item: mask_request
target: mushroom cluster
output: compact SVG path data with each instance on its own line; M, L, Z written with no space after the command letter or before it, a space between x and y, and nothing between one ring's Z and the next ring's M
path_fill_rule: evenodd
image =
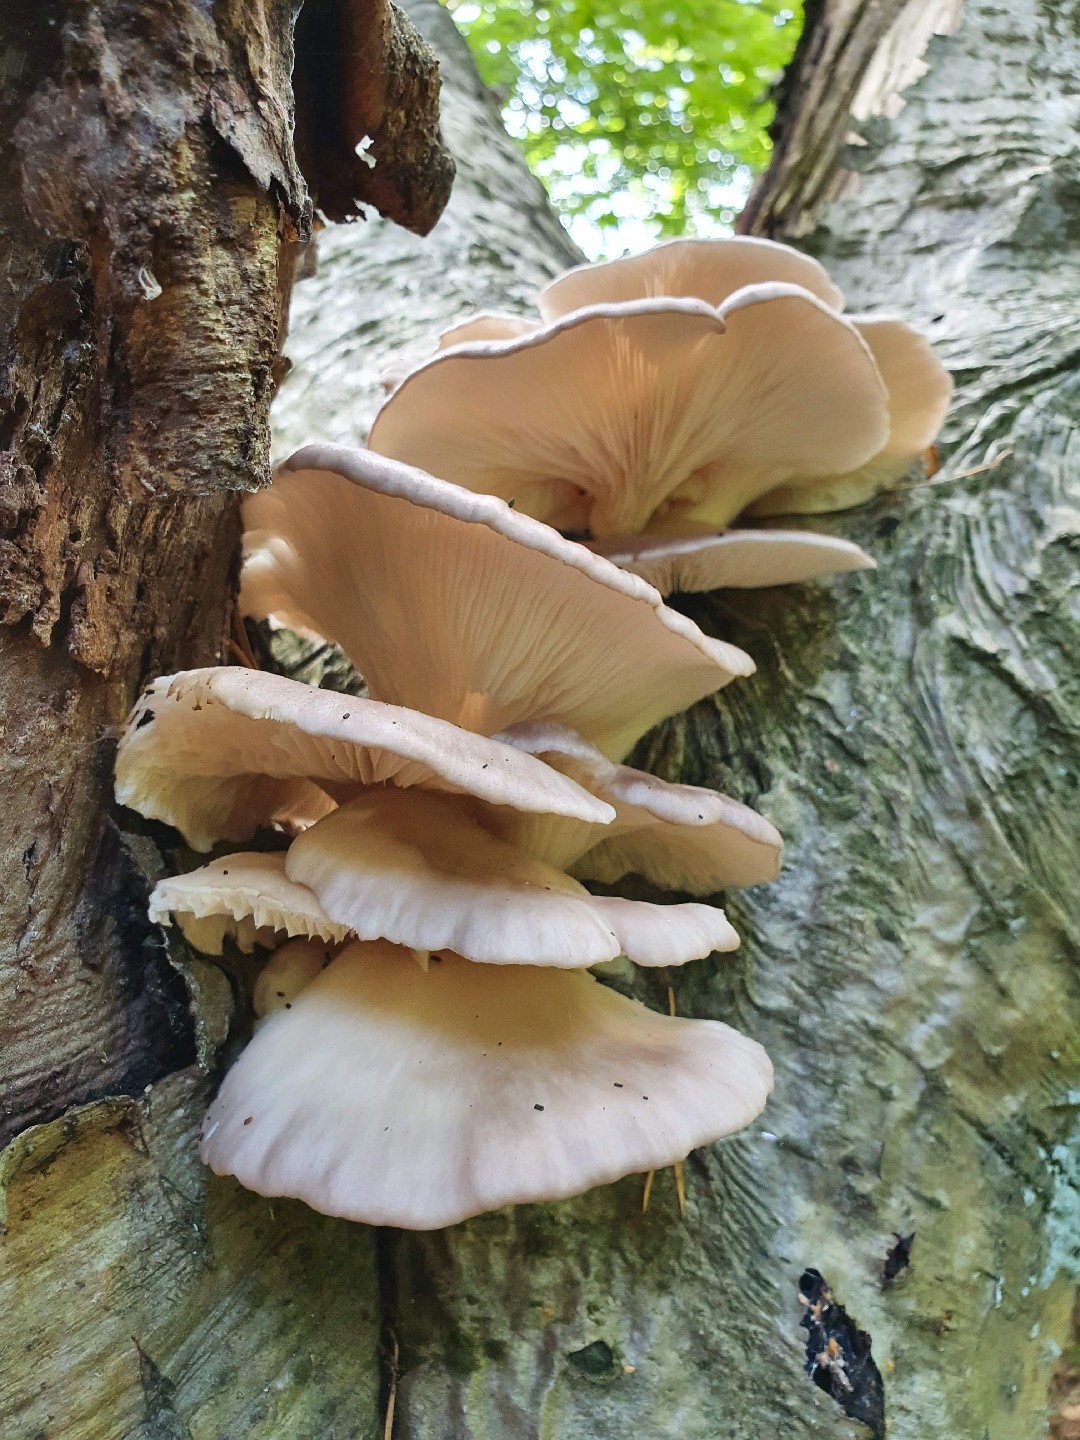
M116 789L121 802L177 828L195 851L241 845L270 825L286 848L230 852L154 888L151 918L176 923L195 947L219 955L225 942L270 950L254 988L255 1031L209 1109L200 1146L205 1163L262 1194L299 1197L322 1212L372 1223L432 1229L505 1204L565 1197L626 1174L660 1167L745 1126L765 1105L773 1072L759 1044L720 1023L655 1014L588 973L606 961L674 967L739 944L722 909L701 900L776 876L781 838L754 810L708 789L667 783L621 763L646 730L755 668L748 656L664 605L664 592L796 581L874 563L850 541L769 527L770 517L844 508L895 482L932 443L950 397L949 379L923 339L900 319L844 315L841 296L816 262L771 241L675 241L643 256L572 270L541 292L538 321L481 314L443 334L437 355L404 374L377 417L366 452L314 444L296 454L246 506L240 611L340 648L366 685L361 698L256 670L219 666L158 679L139 697L118 747ZM631 873L690 898L659 904L589 892Z
M760 814L714 791L667 783L621 763L648 728L755 668L745 652L705 635L642 579L505 503L368 452L312 445L281 466L269 488L246 499L241 610L340 646L367 685L360 698L235 665L158 678L137 701L119 744L115 785L121 802L177 828L195 851L245 843L262 827L277 826L287 849L222 854L197 870L159 882L150 900L154 920L173 918L196 947L219 954L225 941L272 948L253 996L259 1024L211 1105L201 1140L204 1161L262 1194L297 1196L325 1214L412 1228L435 1228L508 1203L565 1197L626 1174L660 1167L744 1126L764 1107L773 1072L761 1046L721 1023L660 1016L592 977L588 967L621 957L641 966L672 966L736 947L738 938L720 907L694 899L658 904L590 893L583 881L611 882L630 872L694 898L775 877L781 838Z
M504 314L478 314L440 335L438 354L401 375L370 431L369 448L480 492L498 495L653 583L662 593L771 585L870 566L874 562L852 542L805 531L746 527L746 520L846 509L899 480L932 445L951 399L951 379L923 337L900 318L842 314L843 297L818 262L781 243L741 237L717 240L676 240L639 255L570 270L539 293L537 322Z

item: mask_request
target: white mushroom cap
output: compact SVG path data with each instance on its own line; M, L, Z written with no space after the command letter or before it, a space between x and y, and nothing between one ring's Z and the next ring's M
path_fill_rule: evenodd
M224 937L234 938L240 948L249 950L255 941L272 946L279 937L314 937L337 943L349 937L350 929L329 919L312 890L286 876L284 853L240 853L223 857L193 871L158 881L149 899L149 917L153 923L166 924L173 918L191 944L206 954L221 955Z
M851 541L804 531L736 529L720 533L625 536L610 537L588 542L588 547L655 586L665 596L678 592L709 591L720 588L755 588L802 582L826 575L876 567L872 558Z
M869 350L853 326L804 288L783 284L744 286L716 309L695 299L652 300L579 310L514 342L454 347L414 370L382 406L368 442L378 452L431 469L458 483L508 499L550 523L602 535L638 533L666 506L722 527L762 495L806 474L840 473L864 464L888 439L885 391Z
M807 513L839 510L861 504L902 477L916 460L926 453L942 426L953 395L953 380L924 337L902 320L890 317L854 316L850 318L871 350L889 397L889 435L884 447L863 465L845 474L821 475L782 486L750 506L748 513L756 515Z
M442 351L457 345L497 341L516 338L537 328L537 322L516 315L494 312L478 312L440 332L436 341L436 349ZM401 356L381 374L381 383L384 391L389 392L395 389L409 373L430 358L430 354L422 353L413 357Z
M143 814L178 827L194 850L207 850L220 838L240 842L264 824L306 802L311 820L332 809L334 801L324 794L321 805L311 805L312 779L331 788L387 783L469 793L491 803L554 810L605 824L611 810L565 778L517 750L423 714L371 700L342 695L263 672L232 666L185 672L156 680L135 706L120 741L116 764L116 799Z
M522 719L546 719L574 726L607 753L622 755L652 725L755 667L744 651L707 637L690 621L665 607L653 587L491 497L469 492L367 452L312 445L278 470L273 486L245 500L247 559L240 598L245 611L336 640L365 677L371 694L488 734Z
M386 790L367 792L327 816L293 842L286 856L286 874L314 892L326 913L364 940L384 939L422 951L451 950L476 962L580 968L624 954L640 965L675 965L737 947L739 938L720 909L697 904L663 906L590 895L577 881L489 833L462 811L461 802L425 792Z
M558 726L525 724L510 728L502 737L570 776L614 807L617 818L606 828L550 817L525 817L484 809L482 823L495 834L582 879L613 883L628 873L635 872L661 886L705 896L724 889L768 882L778 874L782 840L776 829L753 809L713 790L670 783L642 771L612 763L573 732Z
M458 345L489 341L501 341L517 338L537 328L537 323L522 316L496 312L478 312L440 332L437 342L438 350L445 350Z
M323 1213L379 1225L431 1230L504 1205L563 1198L631 1173L669 1165L693 1149L746 1127L763 1108L772 1084L772 1066L760 1045L719 1022L668 1018L622 997L582 972L476 965L449 955L422 973L407 952L380 943L350 946L299 995L289 1011L279 1011L262 1026L227 1077L205 1120L200 1154L209 1167L264 1195L297 1197Z
M540 292L537 308L547 323L581 308L640 300L678 297L697 298L718 307L732 294L745 286L776 282L800 286L834 309L841 310L844 299L822 265L788 245L748 236L716 239L679 239L663 243L641 254L577 267L558 277Z
M300 938L288 941L270 953L256 979L252 995L252 1008L257 1019L264 1019L279 1010L290 1009L297 996L315 980L330 961L330 953L324 941Z

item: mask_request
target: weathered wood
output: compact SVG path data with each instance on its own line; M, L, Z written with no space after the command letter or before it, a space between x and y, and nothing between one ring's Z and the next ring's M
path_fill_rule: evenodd
M237 540L236 490L266 478L267 415L288 287L281 284L281 228L307 225L307 200L291 149L289 11L286 3L223 8L216 24L203 9L174 3L149 9L120 0L85 6L55 1L5 18L0 220L6 251L6 294L0 330L4 429L0 471L0 600L4 747L0 786L10 841L0 858L0 1036L4 1062L0 1123L5 1135L94 1095L136 1087L192 1057L182 1000L149 926L111 818L111 736L145 676L220 655Z

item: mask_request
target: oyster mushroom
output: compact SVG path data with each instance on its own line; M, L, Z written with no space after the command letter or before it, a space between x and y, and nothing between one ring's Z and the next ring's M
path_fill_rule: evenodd
M632 871L660 886L706 897L721 890L770 882L778 873L782 840L774 826L754 810L712 789L666 782L656 776L610 761L573 731L556 725L522 724L507 729L500 738L540 758L613 807L615 820L602 826L566 817L522 815L474 805L473 812L488 831L580 879L613 883Z
M339 808L294 840L286 856L286 874L315 895L327 915L363 940L383 939L421 951L451 950L471 960L497 965L535 965L582 968L623 955L640 965L676 965L738 947L738 937L720 908L701 904L661 905L589 894L575 879L491 834L464 813L454 797L386 789L368 792Z
M519 507L564 529L587 534L597 549L669 592L790 582L872 564L851 542L800 532L739 531L736 546L723 531L744 518L846 509L893 483L931 446L951 399L951 380L925 340L905 322L889 317L839 315L844 299L818 262L774 241L738 238L670 241L642 255L576 268L547 285L538 298L541 323L526 331L519 316L483 315L440 336L440 353L406 374L375 420L370 445L474 489L515 498Z
M237 667L215 667L154 680L134 708L121 737L116 762L116 796L121 803L180 829L193 849L208 850L217 840L246 841L261 824L302 811L310 821L334 808L335 798L371 784L418 786L477 796L491 803L555 809L604 824L612 809L545 765L516 749L412 710L322 690L279 676Z
M200 1155L211 1168L264 1195L297 1197L323 1213L379 1225L432 1230L508 1204L564 1198L631 1173L669 1165L697 1147L744 1128L761 1111L771 1088L772 1068L762 1047L720 1022L663 1017L615 993L581 971L477 965L448 954L423 974L406 950L380 942L350 945L284 1009L267 1019L227 1076L204 1122Z
M648 728L755 667L739 648L707 637L691 621L666 607L653 587L491 496L474 494L372 453L329 446L309 446L278 469L273 485L244 501L246 535L240 604L248 615L274 618L290 628L336 641L364 676L373 697L439 717L486 736L520 720L548 720L572 726L611 757L621 757Z

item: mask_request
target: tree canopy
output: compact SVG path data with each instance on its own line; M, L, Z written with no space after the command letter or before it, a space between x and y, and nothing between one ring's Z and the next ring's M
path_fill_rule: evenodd
M727 228L740 207L751 175L765 165L770 148L766 130L773 110L768 91L793 50L802 18L797 0L714 0L703 6L671 0L547 0L447 0L469 41L485 81L501 95L508 129L523 143L530 167L540 176L577 239L595 251L604 248L604 236L636 229L639 239Z

